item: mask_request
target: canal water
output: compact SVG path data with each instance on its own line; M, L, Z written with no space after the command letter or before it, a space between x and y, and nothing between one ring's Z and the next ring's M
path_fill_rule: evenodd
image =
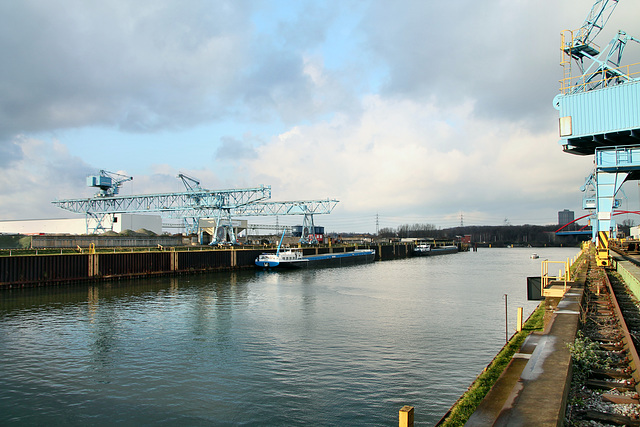
M540 260L529 259L534 249L480 249L476 252L390 261L344 268L281 272L248 271L43 288L0 291L0 425L93 425L130 424L234 425L397 426L399 409L404 405L415 406L415 425L434 425L504 345L506 333L514 333L517 306L531 314L537 303L526 301L526 277L540 275ZM579 253L576 248L535 248L542 259L562 261Z

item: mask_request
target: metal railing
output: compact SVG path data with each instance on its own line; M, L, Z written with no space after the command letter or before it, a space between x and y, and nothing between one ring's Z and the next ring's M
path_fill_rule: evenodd
M573 281L573 276L571 270L572 267L584 252L586 247L583 244L581 250L574 258L569 258L565 261L550 261L546 259L541 262L541 288L543 296L545 295L545 291L549 286L550 282L554 281L559 282L563 282L563 292L564 294L567 290L568 283ZM557 276L553 276L549 274L549 264L554 264L561 265Z
M614 73L608 70L604 73L602 70L578 76L566 76L560 80L560 92L563 94L578 93L600 88L613 86L635 80L640 79L640 63L635 63L609 69L619 72L620 74ZM622 82L619 80L627 80Z
M569 259L566 261L555 261L543 260L541 264L541 273L543 294L546 289L551 281L564 281L564 292L566 292L567 286L567 282L571 281L570 278L570 268ZM549 274L549 264L561 264L564 268L564 274L560 268L557 276L553 276Z

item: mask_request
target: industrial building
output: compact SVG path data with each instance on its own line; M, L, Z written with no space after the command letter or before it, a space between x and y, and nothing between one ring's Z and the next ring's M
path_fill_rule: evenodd
M95 220L91 218L79 217L78 218L56 219L9 220L0 221L0 233L9 234L67 234L76 235L89 234L87 230L95 227ZM162 218L157 215L147 215L119 213L113 215L110 219L110 229L115 232L119 233L126 230L136 230L145 229L153 232L159 235L163 233L162 224Z

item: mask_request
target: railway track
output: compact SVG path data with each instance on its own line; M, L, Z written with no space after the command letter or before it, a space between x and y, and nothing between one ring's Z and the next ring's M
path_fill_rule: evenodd
M640 303L627 288L624 282L616 272L597 267L592 258L585 285L585 293L581 318L581 328L575 341L570 347L573 359L573 373L566 414L567 426L598 426L617 425L640 426L640 361L636 348L640 343Z

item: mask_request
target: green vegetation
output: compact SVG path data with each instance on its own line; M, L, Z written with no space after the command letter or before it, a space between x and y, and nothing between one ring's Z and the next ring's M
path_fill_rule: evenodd
M588 256L590 250L594 250L591 248L586 250L581 251L578 257L573 264L571 264L570 268L570 272L572 279L577 274L577 270L581 268L586 260Z
M578 331L577 335L573 343L566 344L572 356L573 368L573 380L580 384L584 384L594 369L609 369L612 362L611 358L602 359L598 353L600 349L599 345L583 335L582 331Z
M30 247L30 237L22 235L8 235L0 234L0 248L15 249L22 249Z
M478 376L474 382L453 407L450 414L441 425L444 426L460 426L464 425L490 390L500 376L511 360L514 354L519 350L527 336L533 332L542 330L545 310L544 304L540 304L524 325L523 330L513 336L507 345L505 345L501 351L487 368Z

